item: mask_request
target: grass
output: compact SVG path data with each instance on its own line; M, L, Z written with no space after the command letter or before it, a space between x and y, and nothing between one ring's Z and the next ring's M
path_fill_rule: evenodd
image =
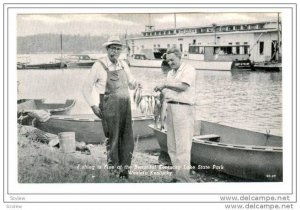
M159 153L156 151L141 152L136 148L142 146L137 144L133 155L132 164L132 170L128 180L124 180L111 175L105 167L106 165L106 150L104 145L87 145L91 152L90 156L79 151L68 154L62 153L59 148L51 147L46 144L36 141L28 135L19 134L18 139L18 179L19 183L129 183L166 183L172 181L171 171L166 169L159 168L158 159ZM211 174L206 172L199 173L192 171L192 178L197 182L209 182L230 181L234 181L236 180L231 180L218 173Z

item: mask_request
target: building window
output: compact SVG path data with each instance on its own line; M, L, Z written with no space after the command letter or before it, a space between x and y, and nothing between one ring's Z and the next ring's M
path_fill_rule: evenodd
M160 48L160 44L158 44L157 47Z
M244 46L244 54L248 54L248 46Z
M167 44L167 48L170 48L170 44Z
M141 45L141 49L144 49L144 45Z
M259 45L259 51L260 55L263 55L264 53L264 42L260 42Z
M197 44L196 43L196 39L193 40L193 45Z
M232 45L232 42L227 43L230 45Z
M240 54L240 47L237 46L236 49L236 54Z
M263 29L264 28L264 24L259 24L258 27L258 29Z

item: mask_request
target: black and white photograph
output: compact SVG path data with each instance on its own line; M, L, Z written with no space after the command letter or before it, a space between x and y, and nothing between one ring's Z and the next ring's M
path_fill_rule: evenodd
M7 144L8 156L15 163L6 175L8 190L20 188L19 192L65 193L71 192L86 193L136 193L183 193L215 195L225 193L231 193L284 194L294 190L295 174L295 156L293 107L294 103L293 78L294 49L289 48L294 40L293 17L285 7L257 5L210 6L206 7L200 5L183 7L170 4L165 6L141 4L137 7L113 5L48 5L27 5L18 7L13 4L7 26L7 72L3 74L7 79L6 96L7 102ZM72 186L59 190L55 186ZM187 201L198 201L191 197Z

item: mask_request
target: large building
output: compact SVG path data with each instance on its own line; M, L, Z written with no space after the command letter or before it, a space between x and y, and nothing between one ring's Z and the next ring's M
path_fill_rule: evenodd
M186 56L188 53L191 45L197 45L201 46L210 45L223 46L224 53L233 54L250 54L250 60L257 62L262 62L276 60L280 60L281 39L280 26L279 22L260 22L258 23L236 24L219 25L215 24L207 26L201 26L195 27L162 29L158 30L151 26L146 27L146 30L142 32L140 37L132 38L127 40L131 50L131 54L141 53L146 50L156 51L163 48L167 48L173 45L177 45Z

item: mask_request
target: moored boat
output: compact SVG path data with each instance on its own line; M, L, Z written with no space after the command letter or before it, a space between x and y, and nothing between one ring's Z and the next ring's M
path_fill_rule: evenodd
M250 60L250 57L248 53L249 45L219 45L213 44L215 45L190 45L189 48L188 53L183 57L183 61L190 64L196 68L194 69L201 70L229 71L236 68L241 69L251 69L252 67ZM241 52L237 53L237 48L239 51L243 49L242 54Z
M265 62L261 63L255 63L254 66L254 70L258 71L273 72L281 72L282 70L282 63L278 62L273 63L271 62Z
M17 63L17 68L18 70L27 69L33 69L31 70L40 69L58 69L65 68L68 66L64 63L58 62L55 62L51 63L47 63L35 64L31 64Z
M66 132L70 131L75 132L76 141L83 141L90 144L97 144L105 142L105 136L102 127L102 120L96 117L96 116L92 114L90 115L59 115L51 116L49 120L45 122L41 122L37 121L34 122L34 126L42 130L53 134L57 134L61 132ZM133 118L133 134L135 139L138 138L148 137L153 135L153 131L147 126L153 122L153 117L149 116L137 116Z
M68 55L62 58L56 58L56 60L60 61L66 64L67 68L91 68L97 59L93 59L88 55L80 54L76 54L74 55Z
M282 137L268 134L270 133L261 133L237 128L204 121L196 121L192 146L191 157L191 162L199 167L203 167L218 170L224 173L234 176L252 180L265 181L282 181L283 174L282 161ZM167 152L167 134L165 130L157 129L154 125L150 125L155 134L162 152Z
M136 54L131 55L133 56L128 57L128 61L129 61L131 67L136 67L153 68L160 68L162 64L162 59L151 59L146 56L147 55L143 53L140 53Z

